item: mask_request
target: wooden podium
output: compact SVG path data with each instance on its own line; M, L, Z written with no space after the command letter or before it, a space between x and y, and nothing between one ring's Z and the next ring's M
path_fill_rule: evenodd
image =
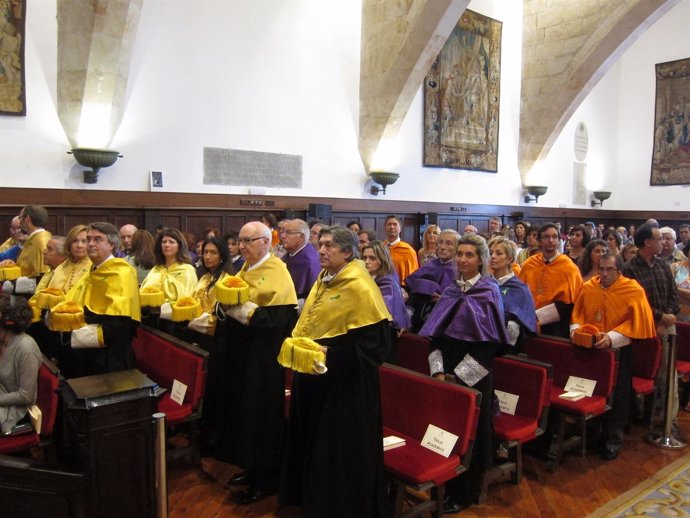
M155 516L156 504L154 459L155 433L152 416L157 410L157 398L164 390L137 369L66 380L61 388L64 405L64 433L69 471L86 473L89 487L86 501L87 515L101 518L151 518Z

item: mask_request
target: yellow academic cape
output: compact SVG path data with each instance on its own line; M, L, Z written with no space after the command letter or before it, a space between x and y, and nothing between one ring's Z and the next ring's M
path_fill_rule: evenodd
M182 297L188 296L192 296L198 282L195 269L192 265L177 262L169 267L162 265L157 265L152 268L140 286L142 290L149 287L153 287L157 288L163 292L165 296L165 302L174 302Z
M85 274L89 271L92 266L91 260L86 257L77 262L66 260L55 268L44 274L37 286L35 293L31 298L36 299L39 293L48 288L55 288L60 289L63 293L67 293L81 278Z
M19 241L18 243L14 238L10 237L5 242L0 245L0 253L4 252L15 246L19 245Z
M209 289L209 285L212 279L212 274L207 272L199 280L192 296L196 300L201 304L202 311L211 314L217 300L216 297L215 286ZM229 275L223 271L215 284L221 283Z
M282 260L274 256L270 256L265 262L250 271L246 270L249 265L245 262L237 276L244 280L249 286L250 294L249 300L259 306L297 305L297 297L295 291L294 284L285 264Z
M380 290L366 270L362 261L354 260L350 262L327 283L323 282L325 270L320 273L306 300L302 311L292 334L293 337L306 337L315 340L343 335L352 329L359 328L385 320L393 321L386 306Z
M581 289L583 282L579 269L567 256L562 254L548 264L544 262L543 254L539 253L526 260L522 266L519 277L529 288L534 300L536 310L556 301L570 304L574 303Z
M388 247L394 267L399 277L401 284L404 284L405 278L419 268L418 257L416 252L407 242L400 241L396 244ZM387 241L383 242L387 245Z
M636 280L621 275L609 288L603 288L600 282L600 277L596 276L584 284L576 301L572 315L572 323L581 325L590 324L595 326L602 332L615 331L629 338L636 339L652 338L657 336L653 315L644 290Z
M47 242L52 238L52 234L45 229L34 234L27 239L17 259L16 264L21 268L22 276L33 277L37 277L48 271L49 267L44 264L44 259L43 252L47 245Z
M100 315L125 316L140 322L141 318L139 299L139 289L136 271L125 259L113 258L108 260L95 270L90 270L87 274L82 276L78 283L67 293L65 299L73 301L79 305L87 307L92 312Z

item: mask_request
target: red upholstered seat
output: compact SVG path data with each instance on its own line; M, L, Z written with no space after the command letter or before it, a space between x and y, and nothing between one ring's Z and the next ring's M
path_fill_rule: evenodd
M476 432L481 395L474 390L448 383L399 367L385 365L380 368L381 403L384 429L384 435L395 435L406 439L406 445L383 452L386 470L392 481L392 493L395 498L395 517L402 517L403 503L413 497L406 495L406 487L411 487L417 491L431 491L431 498L419 500L405 515L415 516L430 512L436 516L442 514L445 483L466 469L471 455L471 448ZM420 445L430 423L459 437L452 451L447 458Z
M517 415L501 414L493 418L494 433L499 440L525 442L536 437L537 425L537 420Z
M633 377L633 389L636 394L645 395L649 395L653 393L655 388L655 384L653 380L644 378Z
M37 398L37 403L42 413L42 425L41 434L30 433L14 436L6 436L0 437L0 454L4 454L23 451L47 443L53 432L58 409L58 397L57 390L59 382L59 376L57 368L50 362L44 358L38 373Z
M554 472L565 450L581 444L581 454L585 455L586 443L587 421L609 410L617 375L618 351L611 349L588 349L571 345L569 341L560 338L542 335L530 338L525 344L525 350L528 356L553 365L554 385L551 394L551 408L558 413L558 430L550 447L548 469ZM571 376L596 381L593 395L576 401L567 400L559 397ZM579 432L565 439L566 425L573 420L579 428Z
M192 406L185 402L182 406L170 398L170 393L166 393L161 399L158 404L158 410L166 414L166 418L170 423L181 422L192 414Z
M430 347L429 340L416 334L407 332L402 334L398 340L396 353L397 365L425 375L430 375L430 371L428 358Z

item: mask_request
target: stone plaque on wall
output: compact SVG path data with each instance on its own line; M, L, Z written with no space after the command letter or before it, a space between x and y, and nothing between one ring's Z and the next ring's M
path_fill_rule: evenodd
M302 164L302 156L275 153L261 152L224 148L204 147L204 173L203 184L238 186L254 186L288 188L301 188L303 175Z
M575 162L573 165L573 203L579 205L586 205L586 163L580 162Z

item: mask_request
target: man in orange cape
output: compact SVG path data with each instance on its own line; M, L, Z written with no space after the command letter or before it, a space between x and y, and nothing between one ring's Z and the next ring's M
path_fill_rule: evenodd
M618 456L623 440L623 434L629 415L629 403L632 390L632 350L629 345L633 339L643 339L656 337L656 329L652 311L643 289L637 281L621 275L623 264L621 256L605 253L599 261L600 274L585 283L575 303L572 317L571 332L584 325L593 325L599 330L593 347L602 349L610 347L619 349L619 366L612 410L605 415L603 440L605 440L601 453L602 460L613 460Z
M385 226L387 239L384 243L388 246L392 261L399 278L401 285L404 285L405 278L419 268L417 252L407 243L401 240L400 236L401 230L401 223L397 216L393 215L389 215L386 219Z
M559 236L557 226L552 223L546 223L538 230L538 239L543 251L527 259L524 263L520 272L519 277L529 288L534 300L541 333L565 337L569 336L569 325L573 306L582 286L582 280L579 270L569 258L559 252Z

